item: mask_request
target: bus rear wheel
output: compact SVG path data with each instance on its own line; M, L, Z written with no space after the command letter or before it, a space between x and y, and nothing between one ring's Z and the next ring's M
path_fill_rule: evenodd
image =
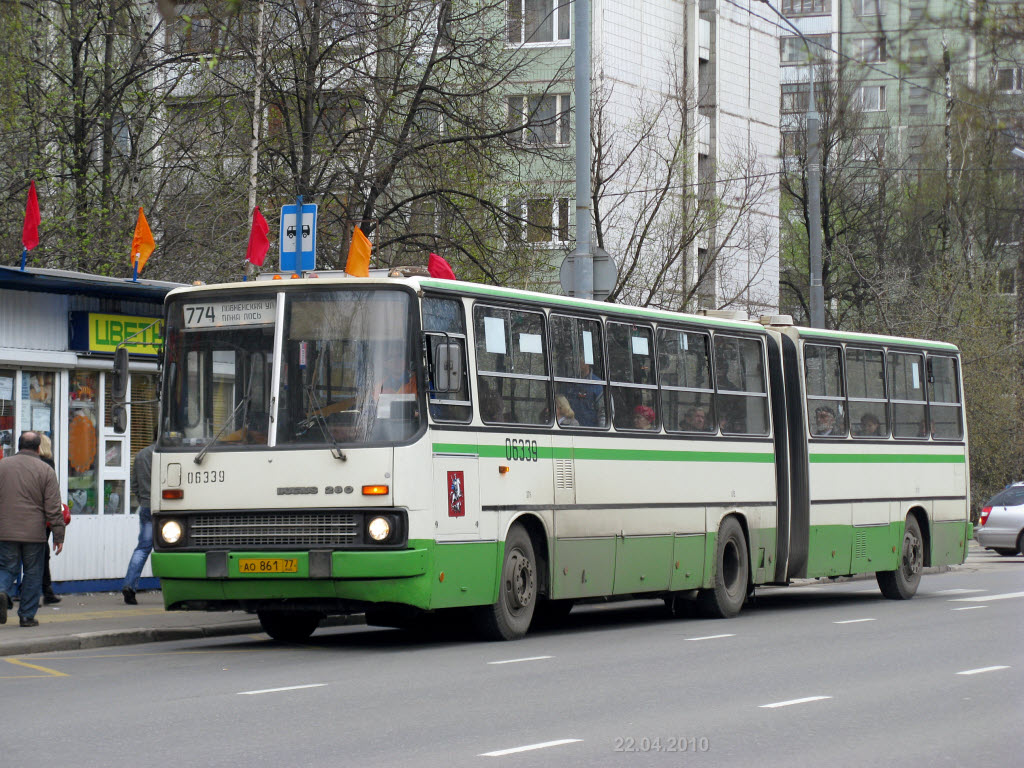
M700 591L697 600L700 613L705 616L715 618L731 618L739 613L744 603L748 591L749 569L748 550L743 530L736 518L730 517L724 520L719 530L716 545L716 554L714 588Z
M514 640L523 637L529 629L537 603L536 561L532 543L525 529L518 523L510 528L506 537L498 599L493 605L480 607L476 612L477 628L483 638L491 640Z
M920 581L924 560L924 551L923 538L918 521L914 516L907 516L898 567L895 571L876 572L876 579L881 592L887 599L904 600L912 598L916 592Z
M297 612L293 611L259 610L257 616L264 631L275 640L283 642L300 642L309 638L318 627L323 617L321 613L306 611Z

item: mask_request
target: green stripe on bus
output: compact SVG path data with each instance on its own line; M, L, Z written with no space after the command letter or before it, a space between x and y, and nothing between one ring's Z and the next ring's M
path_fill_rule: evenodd
M855 464L884 463L941 464L966 464L964 454L902 454L898 453L876 454L836 454L818 453L809 455L809 463L838 464L848 463Z
M606 460L690 462L770 463L774 463L774 453L765 453L726 451L695 451L640 449L604 449L600 448L538 447L538 458L549 459ZM486 458L507 458L506 447L502 445L484 445L433 443L434 453L451 453L470 454Z
M923 340L908 338L834 331L798 327L800 336L825 340L830 339L857 342L862 342L878 344L894 344L939 349L952 352L958 351L956 346L951 344L937 341Z
M617 304L553 295L541 294L478 284L460 283L456 285L444 280L421 279L420 284L424 286L477 295L519 300L548 306L552 308L573 308L594 311L611 315L633 315L647 318L689 323L720 328L749 330L762 328L756 322L688 315Z

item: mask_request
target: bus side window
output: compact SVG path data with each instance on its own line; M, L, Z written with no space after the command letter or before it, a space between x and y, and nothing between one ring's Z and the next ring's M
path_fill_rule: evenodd
M551 385L547 364L544 315L540 312L479 305L474 306L474 328L477 370L477 383L480 394L480 412L483 422L547 426L551 424Z
M717 423L713 409L713 391L711 379L711 360L710 339L708 334L658 328L658 368L664 424L667 431L702 432L715 432Z
M760 339L734 337L716 334L714 338L716 400L716 414L723 434L765 435L769 433L767 386L763 361L763 345Z
M892 433L895 438L928 439L928 430L926 412L923 355L918 353L908 353L889 351L888 356L889 390L892 406Z
M661 418L658 409L658 396L654 364L654 341L652 331L649 327L613 322L608 322L607 326L609 349L609 365L613 411L613 424L616 429L659 431Z
M932 437L936 439L959 439L963 437L962 422L962 410L960 402L956 358L941 356L928 356L929 374L929 414Z
M424 334L427 342L428 366L428 377L429 411L432 418L439 421L469 422L472 416L472 403L470 395L466 362L466 333L462 303L457 300L428 296L423 299L422 308ZM444 356L459 355L458 368L459 381L449 381L445 391L438 391L432 379L436 365L443 363Z
M843 385L842 348L838 346L810 344L804 344L805 382L807 405L807 418L811 435L819 437L845 437L847 433L847 417Z

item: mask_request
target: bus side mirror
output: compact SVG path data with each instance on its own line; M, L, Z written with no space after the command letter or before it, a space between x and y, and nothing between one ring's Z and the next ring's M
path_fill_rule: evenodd
M113 398L117 401L123 403L126 399L128 384L128 370L129 356L127 347L123 346L119 346L115 351L112 375L112 390Z
M461 346L457 341L443 340L435 345L433 359L433 380L434 390L439 393L458 391L461 387L463 375L462 368L462 351Z
M127 412L125 404L114 404L111 409L111 415L113 430L118 434L124 434L127 428Z

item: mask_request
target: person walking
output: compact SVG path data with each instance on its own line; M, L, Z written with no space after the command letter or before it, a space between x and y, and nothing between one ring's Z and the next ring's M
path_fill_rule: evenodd
M49 547L44 547L45 557L42 581L42 598L43 604L48 605L60 603L62 599L53 591L50 567L50 552ZM39 457L49 466L55 470L55 464L53 456L51 439L44 433L40 433L40 442ZM51 529L47 528L47 539L52 535Z
M18 613L21 627L36 627L39 623L35 616L40 600L48 524L52 532L54 554L59 555L63 548L65 528L56 473L39 458L40 437L38 433L29 431L19 437L17 454L0 461L0 624L7 623L7 594L23 569Z
M132 474L134 487L139 504L138 508L139 530L138 542L131 556L123 585L121 590L125 604L137 605L136 592L143 568L153 548L153 532L150 503L152 464L155 442L137 452L133 465Z

